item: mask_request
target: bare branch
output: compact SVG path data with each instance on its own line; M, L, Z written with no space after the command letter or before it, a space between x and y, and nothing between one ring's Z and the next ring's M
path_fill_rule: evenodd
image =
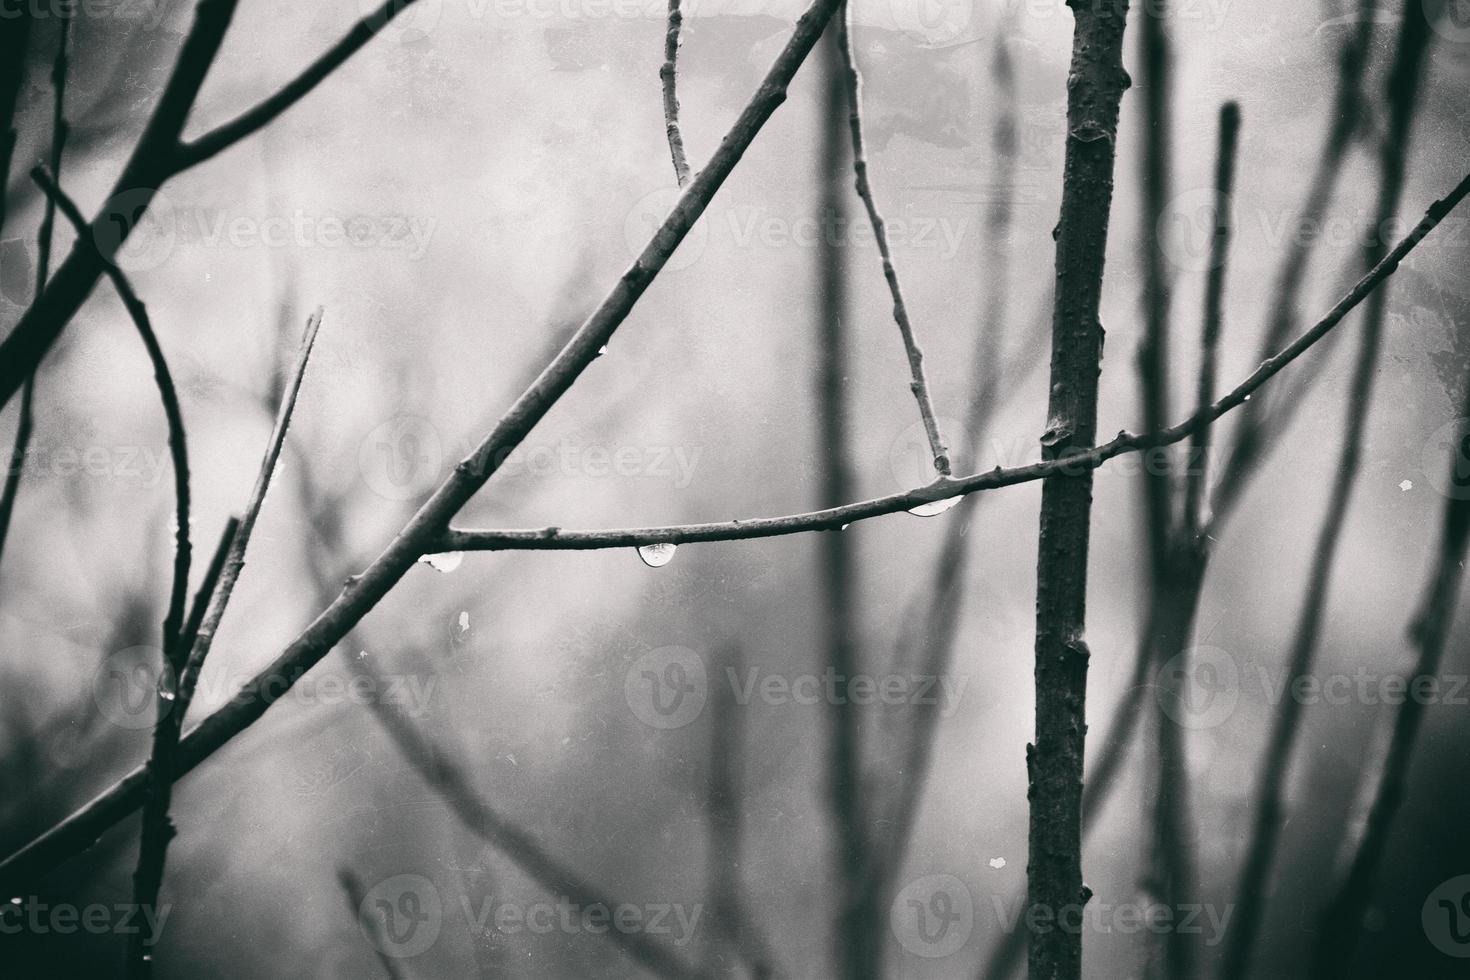
M1325 515L1316 542L1306 591L1289 654L1288 667L1291 683L1311 671L1330 593L1333 567L1356 483L1377 374L1387 290L1375 292L1364 312L1361 344L1345 406L1342 445ZM1283 793L1303 707L1299 698L1283 698L1277 707L1268 736L1255 793L1254 820L1236 898L1239 913L1227 946L1221 974L1223 980L1239 980L1247 975L1267 900L1267 883L1282 828ZM1379 149L1381 176L1374 228L1384 229L1397 212L1405 181L1405 156L1411 140L1416 99L1433 34L1426 16L1404 17L1387 86L1389 129ZM1386 244L1377 233L1364 251L1365 265L1372 265L1382 257Z
M851 7L846 4L837 24L837 40L845 73L856 190L865 207L872 228L893 303L893 316L901 334L911 373L910 389L916 401L930 447L933 464L940 478L949 476L951 471L949 453L938 426L923 366L924 357L910 321L891 254L884 221L876 205L868 177L861 108L862 80L855 62L850 31Z
M413 4L416 0L386 0L382 5L356 22L343 37L298 75L260 103L233 119L192 140L181 142L174 154L173 172L177 173L202 163L265 127L298 102L371 40L395 17Z
M676 88L677 83L676 68L682 22L681 0L669 0L665 44L665 60L660 69L667 139L678 186L682 188L690 181L690 169L683 143L679 120L679 106Z
M274 661L257 674L240 693L194 728L181 743L178 774L184 774L257 720L369 612L424 553L434 552L450 521L598 355L703 211L772 113L785 99L788 85L840 4L840 0L816 0L798 21L787 44L705 168L696 175L639 256L559 354L507 412L475 451L461 462L365 571L351 578L343 590ZM0 891L91 843L98 832L138 806L146 777L137 769L72 816L0 865Z

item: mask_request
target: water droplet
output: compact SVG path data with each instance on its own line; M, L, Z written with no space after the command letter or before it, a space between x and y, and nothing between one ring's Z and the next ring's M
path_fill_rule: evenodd
M464 557L462 552L449 552L425 555L418 560L441 573L451 573L459 567Z
M1398 485L1401 492L1406 492L1413 489L1413 481L1405 479Z
M642 546L637 549L641 560L650 567L657 568L665 566L673 559L677 545L669 542L661 542Z
M937 516L955 507L964 499L962 495L925 503L909 509L908 513L921 517L930 517Z
M364 650L360 650L356 657L360 660L366 659L368 656L368 652Z
M1243 401L1248 402L1250 401L1252 396L1248 394L1244 396Z
M469 615L467 611L461 611L458 617L457 626L460 633L468 632L470 626L469 619Z
M598 349L597 354L599 356L606 354L608 349L607 345L604 344Z
M851 525L850 523L845 523L840 526L839 531L846 531Z
M999 870L1005 868L1007 863L1005 858L1001 857L997 857L989 860L988 864L993 869Z

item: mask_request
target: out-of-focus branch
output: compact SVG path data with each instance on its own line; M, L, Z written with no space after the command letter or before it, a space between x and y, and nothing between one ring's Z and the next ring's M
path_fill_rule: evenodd
M1103 332L1099 317L1108 226L1111 210L1117 127L1121 99L1130 82L1121 57L1129 0L1100 4L1073 3L1074 37L1067 87L1067 133L1060 219L1056 228L1056 274L1048 410L1041 445L1044 460L1062 460L1094 450ZM1027 876L1029 913L1028 923L1047 921L1089 901L1081 870L1081 824L1086 685L1089 654L1084 637L1092 482L1090 470L1078 475L1054 475L1043 481L1037 568L1034 741L1027 745L1029 824ZM1030 926L1029 975L1050 980L1079 980L1081 973L1081 931Z
M1381 289L1371 297L1364 313L1361 344L1345 408L1342 446L1326 511L1315 548L1307 586L1288 661L1291 684L1311 670L1330 593L1332 570L1355 487L1375 385L1387 292ZM1283 794L1303 707L1301 700L1289 697L1280 700L1269 734L1255 796L1254 818L1236 899L1238 915L1225 951L1222 980L1238 980L1247 975L1264 911L1269 877L1283 826ZM1374 229L1384 229L1397 211L1405 180L1405 165L1426 55L1433 38L1428 18L1417 13L1404 17L1385 96L1389 111L1388 130L1379 149L1381 177ZM1386 246L1379 231L1365 249L1365 266L1381 261Z
M462 461L364 572L350 578L342 591L282 653L248 682L242 691L199 724L181 743L177 776L187 772L257 720L372 609L422 555L442 549L435 547L452 519L598 355L701 214L772 113L785 99L788 85L840 4L840 0L817 0L798 21L786 45L704 169L696 175L638 257L567 344L506 413L474 452ZM147 779L142 769L133 771L77 812L0 864L0 892L20 887L31 876L91 844L100 832L140 805Z
M666 57L660 69L666 132L678 187L684 187L690 179L690 170L684 146L680 127L676 69L682 23L681 0L669 0L664 52Z
M1333 103L1328 115L1329 129L1322 145L1297 227L1304 229L1320 225L1332 201L1346 156L1362 126L1363 113L1362 80L1370 56L1376 0L1365 0L1353 33L1343 44L1338 56L1338 75ZM1241 414L1230 454L1211 499L1209 526L1201 532L1216 536L1243 496L1254 473L1280 434L1312 378L1305 378L1288 401L1280 394L1251 405ZM1278 348L1294 328L1298 318L1299 298L1319 235L1292 234L1271 296L1268 322L1261 341L1262 356Z
M1206 286L1196 401L1199 410L1213 402L1217 375L1218 353L1224 318L1224 298L1233 225L1231 202L1233 197L1240 122L1240 108L1236 102L1227 102L1220 110L1215 182L1215 226L1211 242L1210 264ZM1208 474L1208 455L1211 449L1212 426L1202 423L1191 435L1188 459L1183 522L1185 535L1196 537L1202 532L1201 511Z
M1416 741L1426 710L1426 702L1410 696L1399 705L1382 777L1367 820L1367 830L1336 893L1322 914L1321 928L1344 931L1320 932L1315 954L1314 978L1327 980L1348 975L1361 933L1361 925L1400 805L1404 798ZM1438 560L1427 583L1422 603L1409 628L1409 639L1419 652L1411 687L1417 690L1423 680L1437 677L1460 590L1470 533L1470 484L1462 441L1457 437L1453 443L1447 487L1451 488L1445 508ZM1470 418L1470 377L1466 378L1461 418Z
M0 496L0 557L4 550L34 425L33 419L35 376L33 372L26 379L21 392L14 443ZM59 181L65 145L69 129L65 116L65 88L68 69L68 47L72 9L70 3L62 2L60 9L57 47L51 70L53 98L52 109L52 137L48 165ZM5 66L0 104L8 103L6 135L0 137L5 141L3 166L0 170L0 198L3 198L15 136L13 125L15 93L10 87L12 77L17 86L23 73L24 60L23 51L16 53L16 64ZM49 276L56 205L48 196L38 234L35 296L39 296L44 289ZM31 16L23 13L20 24L7 23L5 49L12 44L11 34L18 36L23 47ZM0 230L3 230L5 207L0 201Z
M871 894L865 887L868 866L873 856L868 797L863 781L861 715L848 699L832 699L826 707L826 761L825 784L834 897L831 974L844 980L868 980L878 972ZM848 498L852 484L849 460L848 400L846 386L850 342L848 272L844 252L824 237L817 256L816 365L814 387L820 491L824 503L831 505ZM845 1L825 34L821 54L821 134L818 156L819 201L823 214L840 223L846 215L844 118L856 111L848 84L845 22L850 8ZM849 536L828 534L818 545L823 663L839 676L852 676L862 670L863 646L857 622L857 566ZM854 163L861 175L861 149L854 145Z
M505 818L481 798L464 768L441 746L435 744L380 699L369 699L370 709L398 749L430 787L438 793L454 815L469 830L501 851L520 869L553 895L568 896L579 907L598 905L614 910L621 904L549 853L530 833ZM700 971L644 932L608 929L605 936L634 961L659 977L698 979ZM378 681L366 663L354 656L341 657L354 675Z
M415 0L390 0L355 24L339 42L273 95L235 119L186 144L181 137L200 90L222 44L238 0L198 0L193 24L183 43L169 79L155 109L105 203L46 288L0 345L0 406L7 402L34 370L93 289L99 276L146 214L154 196L167 181L262 128L310 92Z
M855 61L850 30L851 6L846 4L837 23L837 42L842 58L842 68L845 80L856 192L863 203L873 231L893 305L893 317L899 329L909 364L911 377L910 389L917 403L936 472L942 479L951 473L949 454L938 425L924 369L924 357L911 323L891 254L885 223L877 207L868 177L862 118L862 80Z
M360 928L367 928L360 912L361 907L367 896L367 890L358 876L350 869L344 866L338 869L338 880L343 889L347 902L348 910ZM389 980L401 980L402 976L394 959L383 952L385 943L376 919L369 918L365 921L370 923L374 933L372 944L379 963Z

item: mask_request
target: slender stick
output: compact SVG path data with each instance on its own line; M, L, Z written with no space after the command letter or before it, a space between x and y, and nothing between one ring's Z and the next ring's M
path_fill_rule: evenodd
M1329 598L1335 559L1356 484L1375 385L1388 290L1376 291L1365 308L1361 345L1344 409L1343 440L1327 507L1316 542L1306 591L1289 654L1288 669L1292 684L1311 670ZM1300 698L1281 698L1272 722L1255 791L1254 819L1236 897L1237 917L1226 947L1221 976L1225 980L1239 980L1248 974L1267 900L1267 886L1283 826L1284 788L1303 708ZM1384 229L1396 213L1404 185L1406 153L1412 133L1416 98L1433 35L1426 16L1405 16L1388 82L1389 128L1380 147L1381 180L1374 228ZM1385 244L1377 234L1364 251L1365 264L1371 265L1382 256Z
M240 693L201 722L181 743L178 774L186 773L257 720L375 606L423 554L434 552L450 521L598 355L703 211L772 113L785 100L788 85L838 8L840 0L816 0L798 21L787 44L705 168L695 176L639 256L567 344L508 411L474 452L462 461L364 572L350 578L342 591L280 655L251 679ZM146 777L136 769L66 820L0 865L0 892L90 844L99 833L138 806Z
M174 716L176 683L184 664L183 630L191 553L190 530L190 493L186 438L177 393L167 364L144 305L121 270L108 259L101 262L139 333L152 364L168 427L168 439L175 477L175 557L167 612L163 624L163 671L156 697L158 716L150 757L146 765L148 788L144 808L138 861L134 876L134 908L156 909L168 844L175 831L168 817L171 761L177 746L179 723ZM86 223L78 208L43 168L36 168L31 174L46 195L74 226L81 242L87 237ZM129 938L126 968L130 977L145 978L151 975L152 960L148 953L148 937L140 930Z
M0 557L4 550L34 425L33 413L35 378L34 372L26 378L21 394L15 437L10 461L0 493ZM68 69L68 48L72 11L71 3L63 2L59 9L59 35L51 72L53 94L52 131L49 164L51 171L59 177L69 128L64 113L66 80ZM41 294L49 277L56 204L49 197L45 204L38 236L35 295ZM8 175L9 151L7 147L4 169L0 169L0 189ZM23 72L24 59L17 57L17 64L5 70ZM4 221L4 205L0 203L0 226ZM13 144L15 135L12 131L8 136L9 144ZM16 26L6 30L21 33Z
M185 39L161 97L101 211L94 217L84 238L93 245L76 244L47 287L0 344L0 407L15 394L86 300L105 268L146 214L156 194L168 180L261 129L309 93L415 0L386 0L380 8L358 21L339 42L274 94L235 119L188 143L180 140L199 91L226 35L238 0L198 0L193 24Z
M218 589L213 594L205 618L197 632L181 677L178 709L181 719L186 716L197 682L244 565L246 551L278 461L323 315L323 311L319 306L308 319L292 370L287 381L257 477L237 531L233 538Z
M667 139L678 186L682 188L690 181L690 169L683 143L679 120L679 106L676 87L677 83L676 68L682 22L681 0L669 0L664 52L665 58L660 70Z
M951 471L949 454L937 422L924 369L924 355L917 341L907 310L891 254L885 223L877 207L867 174L868 167L864 142L861 101L862 97L862 80L855 61L850 30L851 8L846 4L837 24L837 36L845 74L856 191L865 207L880 255L884 274L893 301L893 317L899 329L909 364L911 376L910 389L916 401L929 445L933 464L940 478L949 476Z

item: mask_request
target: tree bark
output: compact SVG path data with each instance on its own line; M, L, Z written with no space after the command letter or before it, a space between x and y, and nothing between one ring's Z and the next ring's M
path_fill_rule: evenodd
M1035 741L1027 750L1030 809L1028 883L1031 938L1029 966L1031 980L1077 980L1081 967L1081 909L1088 896L1081 876L1081 819L1085 690L1089 654L1084 641L1086 583L1092 480L1089 472L1055 474L1043 482L1037 588ZM1041 442L1044 459L1062 458L1094 446L1103 330L1098 316L1113 183L1116 134L1120 101L1130 81L1121 61L1128 0L1107 3L1072 3L1075 20L1073 53L1068 84L1067 134L1061 215L1056 231L1056 275L1048 420Z

